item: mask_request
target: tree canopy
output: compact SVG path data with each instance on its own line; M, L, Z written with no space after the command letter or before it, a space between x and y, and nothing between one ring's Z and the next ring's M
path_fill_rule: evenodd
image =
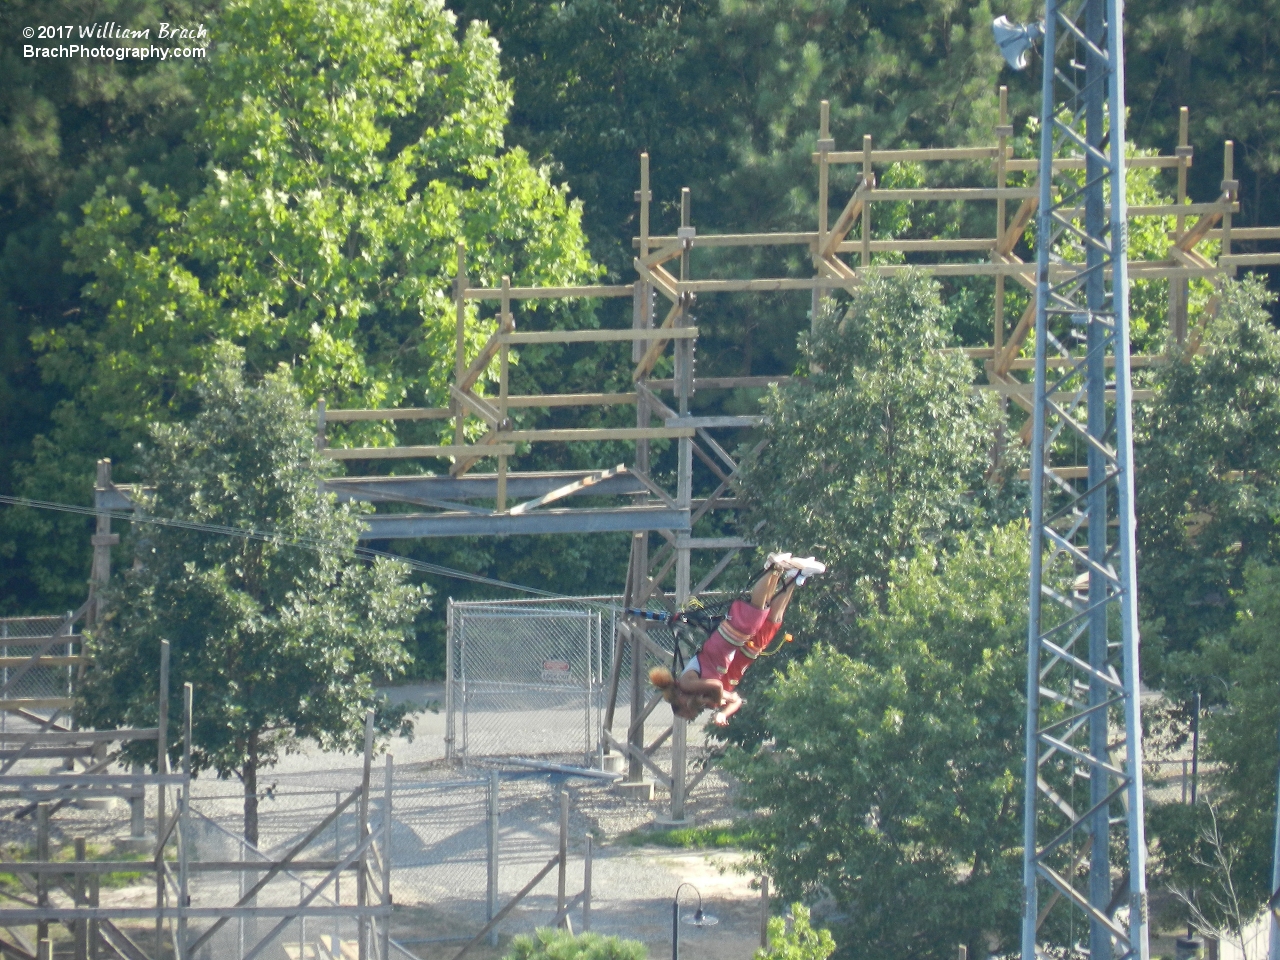
M174 690L191 681L194 687L193 768L241 778L245 789L245 838L256 844L258 773L305 740L329 749L356 746L367 707L380 706L382 730L393 729L402 713L384 707L372 685L402 673L409 658L403 644L427 598L423 590L405 583L405 567L380 558L368 563L355 555L361 511L319 491L319 481L329 472L314 451L311 420L286 367L252 387L242 380L240 352L223 347L215 353L216 363L196 388L201 410L185 424L155 424L141 459L142 474L155 491L146 502L147 515L242 531L242 536L142 522L131 543L134 560L103 594L107 614L88 644L95 662L79 689L79 722L99 728L154 725L159 642L169 640L172 651L170 681Z
M743 780L742 803L760 813L751 833L760 861L785 896L810 900L829 895L845 918L837 935L843 944L858 944L852 954L874 958L953 956L955 943L1015 945L1020 914L1022 705L1019 685L1025 673L1027 529L1016 523L984 533L964 535L950 553L926 544L892 572L883 609L866 615L856 658L835 648L840 633L830 626L816 628L821 641L804 660L791 662L763 692L762 721L772 741L756 750L731 749L726 766Z
M1137 416L1137 490L1141 596L1149 640L1160 638L1165 653L1174 660L1172 680L1191 669L1178 661L1195 651L1200 641L1229 629L1235 620L1237 595L1244 587L1244 571L1249 563L1280 564L1280 338L1267 309L1274 299L1256 279L1225 286L1219 314L1208 324L1200 351L1160 367L1155 374L1157 396L1148 409Z
M18 477L25 494L65 502L84 498L95 457L109 454L128 475L131 447L151 421L183 417L193 406L192 390L219 339L239 344L251 369L268 371L284 360L309 401L322 394L347 405L439 404L451 369L454 320L449 291L456 267L455 241L465 241L472 283L496 284L505 273L517 284L571 283L594 277L574 202L520 149L504 149L503 128L511 94L499 76L498 49L478 23L454 36L455 20L442 4L397 0L230 1L221 10L215 33L222 38L206 63L190 69L196 119L187 144L201 159L198 188L186 192L133 168L100 184L70 238L71 268L86 281L82 310L37 335L43 374L69 397ZM15 581L38 570L45 596L83 591L82 548L73 546L77 522L24 517L11 521L5 539ZM467 328L473 349L493 324L472 311ZM368 423L356 433L374 444L387 436Z
M806 604L823 618L847 623L886 607L895 566L911 557L919 544L968 526L982 514L982 502L973 495L987 485L990 451L1000 429L998 404L973 392L973 364L962 355L939 352L949 343L948 317L933 279L911 272L859 284L846 304L830 305L802 340L802 353L812 366L811 372L771 391L761 405L770 422L763 432L769 443L744 471L744 529L754 530L764 521L763 538L793 552L820 551L831 572L813 584L820 600Z

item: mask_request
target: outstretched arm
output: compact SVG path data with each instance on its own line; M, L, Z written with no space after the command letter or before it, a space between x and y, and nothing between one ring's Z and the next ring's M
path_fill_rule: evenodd
M717 680L708 680L700 678L691 669L681 674L678 680L678 686L681 691L687 694L704 698L712 705L722 704L725 700L725 693L723 684Z

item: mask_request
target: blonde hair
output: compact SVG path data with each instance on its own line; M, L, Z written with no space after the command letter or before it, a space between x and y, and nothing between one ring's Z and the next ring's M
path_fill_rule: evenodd
M680 715L680 711L692 711L687 719L691 719L703 710L712 708L714 704L708 702L706 697L688 693L680 689L677 681L670 670L663 666L655 666L649 670L649 682L661 691L664 700L672 706L673 711Z
M651 684L662 691L664 700L669 703L675 703L679 693L675 678L669 669L663 666L654 666L649 672L649 679Z

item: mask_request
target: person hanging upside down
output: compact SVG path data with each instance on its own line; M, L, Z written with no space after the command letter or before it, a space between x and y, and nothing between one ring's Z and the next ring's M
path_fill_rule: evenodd
M745 671L776 636L795 590L808 576L825 571L825 566L811 558L800 559L784 553L768 555L766 571L753 585L749 600L733 600L727 618L718 625L696 656L690 660L677 680L666 667L655 667L650 672L650 681L661 690L676 716L692 721L705 709L714 709L713 722L723 727L744 702L736 689ZM786 580L786 586L779 592L778 583Z

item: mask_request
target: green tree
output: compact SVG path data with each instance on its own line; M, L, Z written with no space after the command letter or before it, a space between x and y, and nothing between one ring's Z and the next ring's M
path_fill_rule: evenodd
M256 845L258 774L306 740L331 750L357 744L367 707L379 706L383 732L394 728L405 713L387 708L374 693L373 682L402 672L408 659L403 644L427 598L423 590L405 583L403 566L380 559L368 564L355 555L361 511L318 491L327 468L314 452L311 420L287 368L267 376L259 386L247 386L240 372L241 355L224 347L216 355L216 367L196 386L202 409L189 423L156 424L141 459L142 472L155 491L145 507L152 516L271 533L265 540L141 523L131 542L135 561L104 594L108 612L89 644L95 664L80 687L81 721L91 726L154 725L159 641L171 642L173 690L190 681L194 686L193 769L238 776L243 783L245 838Z
M947 319L935 282L922 274L907 273L891 278L875 278L855 288L846 307L832 307L819 317L811 336L802 337L802 350L814 371L770 391L761 405L770 422L763 432L770 444L745 468L744 493L748 508L742 525L752 531L765 521L763 537L794 552L818 551L829 566L828 576L813 581L813 599L806 597L806 622L856 623L858 618L887 610L890 586L896 567L910 558L921 544L969 525L983 515L981 495L1000 421L998 404L972 390L974 367L962 354L940 352L948 343Z
M1280 167L1280 109L1273 92L1280 81L1280 63L1274 53L1280 43L1280 4L1273 0L1236 4L1213 0L1184 0L1173 7L1161 0L1138 0L1125 6L1127 95L1132 108L1130 135L1143 145L1171 149L1177 142L1179 106L1189 106L1197 156L1189 177L1192 196L1205 201L1217 198L1223 173L1221 140L1236 141L1235 177L1241 181L1242 211L1235 222L1249 224L1275 223L1280 207L1276 200L1276 185Z
M768 922L768 946L756 950L755 960L826 960L836 950L836 945L829 931L822 928L814 929L811 923L809 909L797 901L791 908L793 921L789 930L783 917L771 917Z
M1209 323L1199 355L1182 355L1155 372L1156 399L1137 419L1137 477L1141 594L1149 636L1159 638L1176 677L1193 668L1176 664L1206 638L1231 628L1237 611L1235 598L1244 586L1244 570L1249 563L1280 564L1280 338L1266 309L1275 300L1255 278L1226 286L1218 316Z
M964 535L951 553L924 544L892 577L883 610L867 616L856 660L826 642L776 676L764 694L763 721L773 741L755 751L731 748L725 765L742 780L742 803L760 813L752 828L758 858L785 897L831 896L847 915L840 940L868 958L951 957L956 942L1015 944L1020 914L1021 769L1024 706L1020 694L1025 666L1027 535L1025 523L1013 523L981 535ZM823 638L838 638L838 628L828 627Z
M399 0L234 0L211 26L214 52L188 76L198 119L188 147L202 158L198 187L188 193L131 170L99 187L71 239L72 267L86 282L81 313L39 335L43 376L69 396L31 462L20 468L21 489L44 499L84 500L95 456L113 455L127 477L131 447L150 422L182 415L194 405L192 389L220 338L239 344L256 371L287 361L308 402L323 394L337 405L440 404L452 369L454 318L449 292L455 268L455 240L466 240L472 283L496 284L505 273L517 284L569 283L594 277L575 205L522 150L502 148L510 91L499 75L497 46L476 23L454 38L455 18L438 2ZM28 518L6 536L16 567L40 568L47 600L83 590L83 548L56 554L81 537L82 523ZM473 308L467 319L471 349L494 325ZM592 323L589 310L544 306L563 324ZM347 432L360 443L387 442L386 428L365 424ZM418 424L427 443L439 423Z
M1280 567L1252 563L1244 569L1242 590L1234 597L1235 623L1225 632L1203 640L1195 665L1198 672L1220 678L1227 687L1226 701L1205 716L1202 795L1209 799L1193 806L1171 802L1151 808L1151 834L1156 841L1156 875L1164 885L1182 891L1210 923L1231 930L1236 937L1269 898L1277 795L1277 769L1280 764L1280 628ZM1187 911L1185 902L1175 910L1181 920Z
M64 384L42 376L30 336L85 314L79 291L84 281L63 269L70 255L62 243L65 232L81 223L81 208L104 180L135 168L142 179L188 194L198 187L200 158L186 138L196 120L188 81L190 60L118 61L86 58L28 59L23 56L22 30L26 26L114 23L157 31L159 22L188 24L206 22L219 0L15 0L0 5L0 30L14 41L0 49L0 412L0 492L13 493L41 435L51 432L55 407L69 396ZM76 606L83 597L86 563L83 545L88 528L80 521L29 516L13 531L0 532L0 610L30 612ZM43 487L47 496L87 501L94 455L119 457L129 451L127 442L120 448L105 445L79 459L81 473L74 490ZM74 540L80 556L72 563L66 544Z

